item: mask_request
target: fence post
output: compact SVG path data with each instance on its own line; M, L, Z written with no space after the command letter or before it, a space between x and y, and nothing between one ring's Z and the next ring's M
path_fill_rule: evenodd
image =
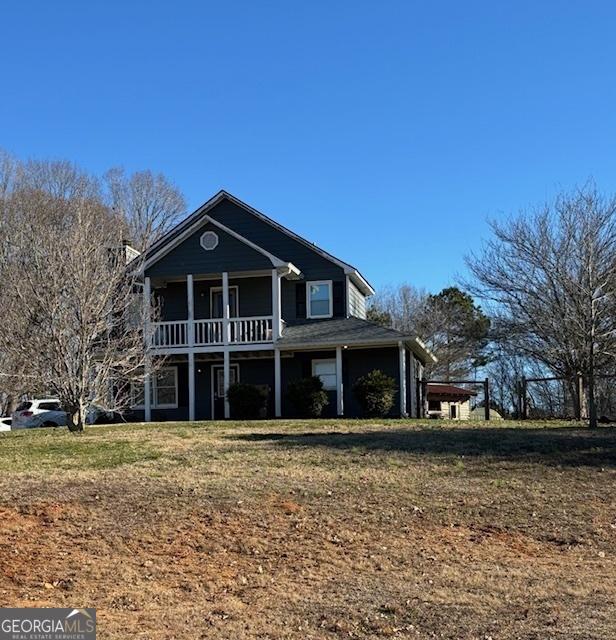
M489 379L485 377L484 384L484 398L485 408L484 406L485 414L485 420L488 421L490 420L490 400L489 383Z

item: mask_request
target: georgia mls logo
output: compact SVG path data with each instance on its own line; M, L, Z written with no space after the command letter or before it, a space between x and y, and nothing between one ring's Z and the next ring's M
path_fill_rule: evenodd
M92 608L71 609L59 608L0 608L0 640L96 640L96 610Z

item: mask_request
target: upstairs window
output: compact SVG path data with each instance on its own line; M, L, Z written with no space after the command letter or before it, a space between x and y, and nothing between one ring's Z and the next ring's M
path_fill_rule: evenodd
M307 283L306 292L307 302L306 300L307 314L307 318L329 318L333 315L332 292L332 281L313 281Z

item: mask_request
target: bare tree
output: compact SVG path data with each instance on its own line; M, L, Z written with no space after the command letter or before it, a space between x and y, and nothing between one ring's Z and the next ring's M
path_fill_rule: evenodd
M487 335L490 323L488 319L474 302L471 297L456 287L447 287L437 294L429 294L406 284L397 287L384 289L376 295L369 310L368 318L406 333L419 336L438 359L437 363L429 368L428 373L432 378L441 377L447 380L465 377L484 363L482 356L487 344Z
M520 354L547 367L551 371L570 380L571 393L577 396L577 404L583 403L575 384L578 375L582 375L586 384L590 426L597 426L595 391L597 370L613 369L616 355L616 197L602 197L592 184L580 190L559 195L554 202L501 223L491 222L493 234L480 255L472 255L466 260L475 281L467 283L471 291L494 305L495 325L502 339Z
M98 190L97 181L63 163L38 163L35 168L26 165L17 183L3 198L4 225L11 241L1 258L0 306L3 310L3 321L0 325L0 353L8 370L0 372L12 380L12 387L32 392L45 391L57 395L70 417L69 427L76 432L83 429L88 405L93 402L112 409L123 409L130 401L127 391L131 381L141 380L146 354L145 320L140 294L139 269L127 267L124 246L124 228L119 215L108 208Z
M128 236L133 247L143 252L174 226L187 207L180 191L162 174L156 175L149 171L140 171L126 177L123 168L115 168L108 171L104 177L110 204L113 210L119 213L126 222L128 229Z

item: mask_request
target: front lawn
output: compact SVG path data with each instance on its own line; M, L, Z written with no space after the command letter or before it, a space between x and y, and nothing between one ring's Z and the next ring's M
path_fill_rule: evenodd
M452 425L412 421L320 421L185 423L91 427L79 437L57 429L0 434L0 606L96 606L100 638L378 638L387 637L472 639L551 638L582 640L616 638L616 428L601 428L595 432L569 425L486 423Z

